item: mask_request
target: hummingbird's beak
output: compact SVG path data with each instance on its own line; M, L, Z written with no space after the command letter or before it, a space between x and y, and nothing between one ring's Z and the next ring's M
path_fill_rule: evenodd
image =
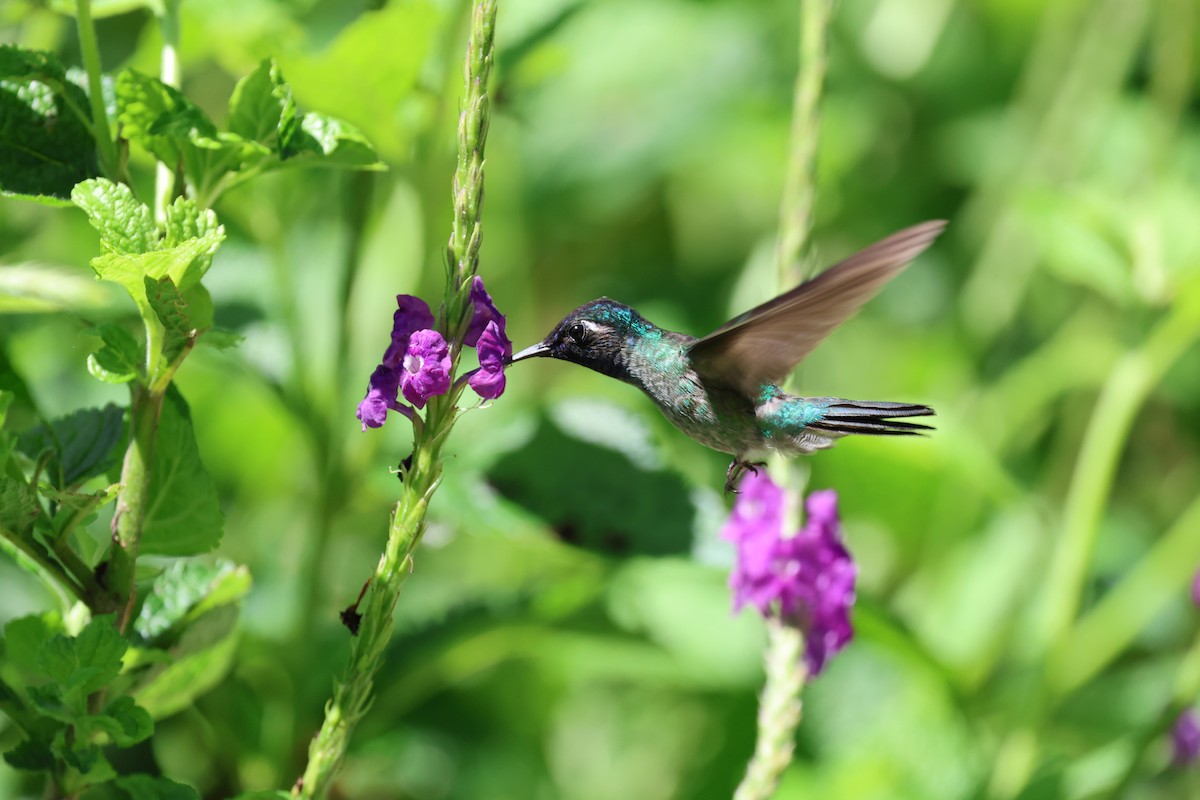
M542 341L515 354L508 362L511 363L530 358L543 356L549 353L551 348Z

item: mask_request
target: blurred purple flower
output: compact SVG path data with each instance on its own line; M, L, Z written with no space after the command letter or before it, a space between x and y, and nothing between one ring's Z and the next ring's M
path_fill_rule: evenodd
M1200 607L1200 571L1198 570L1193 579L1191 587L1191 597L1194 604Z
M1195 762L1200 756L1200 717L1193 708L1188 708L1181 713L1174 724L1171 735L1173 756L1172 761L1177 766L1186 766Z
M469 298L473 308L473 314L464 338L464 345L475 347L490 322L495 322L498 327L500 338L507 342L505 331L506 319L498 310L484 286L482 279L477 275L472 278L472 283Z
M400 377L397 370L381 365L376 368L369 380L368 393L358 406L356 416L362 423L362 430L381 427L386 420L387 411L396 401L399 388Z
M400 389L404 397L416 408L422 408L430 397L443 394L449 390L451 362L448 345L440 333L430 328L413 332L410 336L401 362L400 379Z
M410 295L397 295L398 308L393 317L393 327L391 335L391 343L384 354L383 365L394 369L399 367L407 350L409 339L416 331L433 328L435 319L427 303L420 298Z
M849 612L854 603L857 568L842 541L837 511L837 496L833 489L812 493L806 501L807 523L794 537L783 537L786 494L764 474L748 474L740 484L742 492L721 535L736 544L739 557L730 578L735 611L749 604L765 616L775 616L800 628L805 634L805 660L812 677L821 673L829 658L842 649L854 636Z
M480 366L467 381L470 386L483 399L495 399L503 393L506 383L504 372L504 364L512 355L512 345L504 335L499 325L494 320L489 322L477 341L477 350Z

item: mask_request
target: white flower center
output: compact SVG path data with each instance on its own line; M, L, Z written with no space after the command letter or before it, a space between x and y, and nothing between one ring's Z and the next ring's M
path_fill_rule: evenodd
M414 375L420 372L423 365L423 357L409 353L405 355L403 362L405 370Z

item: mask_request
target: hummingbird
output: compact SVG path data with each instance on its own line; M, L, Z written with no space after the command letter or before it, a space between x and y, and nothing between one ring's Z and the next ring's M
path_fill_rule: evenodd
M901 419L934 415L929 405L790 395L780 387L793 369L834 329L853 314L929 246L945 227L945 221L928 221L900 231L864 249L783 294L733 318L709 334L700 338L659 328L629 306L604 297L579 306L564 317L543 340L513 355L512 363L535 357L548 357L571 362L638 387L647 394L675 427L705 446L734 456L726 474L725 492L732 492L744 471L756 472L770 451L794 456L826 449L845 434L917 435L931 427Z

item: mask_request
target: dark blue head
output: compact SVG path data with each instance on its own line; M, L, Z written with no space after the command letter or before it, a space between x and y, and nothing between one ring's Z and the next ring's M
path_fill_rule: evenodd
M607 298L601 298L580 306L568 314L542 341L514 355L512 362L534 357L550 357L571 362L622 380L627 379L626 356L630 344L658 329L631 308Z

